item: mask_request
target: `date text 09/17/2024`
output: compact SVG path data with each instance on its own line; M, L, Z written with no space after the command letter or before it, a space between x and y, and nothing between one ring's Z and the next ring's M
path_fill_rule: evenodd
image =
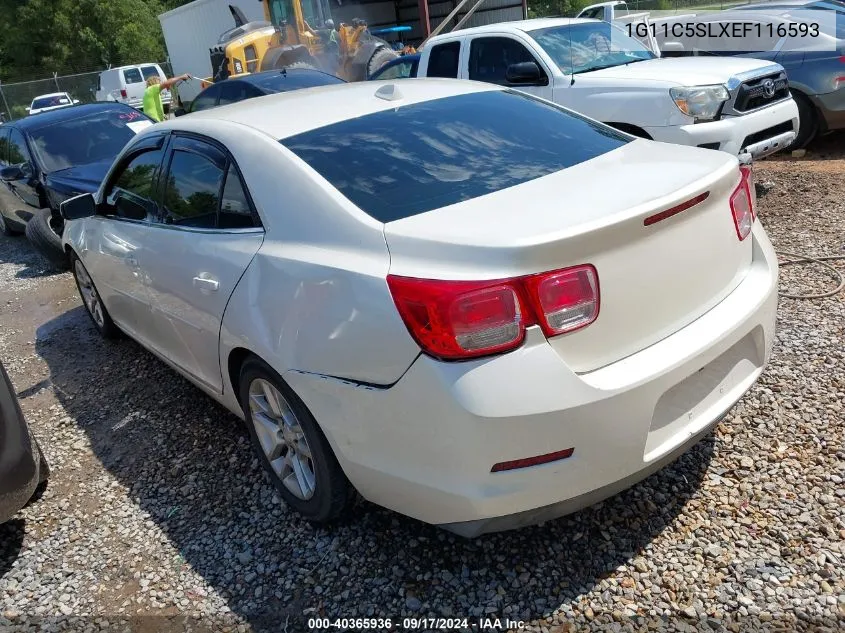
M414 631L466 631L470 630L485 631L508 631L522 629L525 625L524 621L505 618L493 618L489 617L475 618L406 618L309 618L308 627L310 631L333 630Z

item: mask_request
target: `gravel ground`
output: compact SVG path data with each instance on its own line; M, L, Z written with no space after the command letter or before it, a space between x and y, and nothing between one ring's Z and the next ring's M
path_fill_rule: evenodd
M710 436L676 462L635 487L599 505L543 526L468 541L362 502L344 524L316 530L285 509L252 456L246 432L232 416L131 341L103 342L93 332L69 274L47 276L24 238L0 238L0 355L19 391L22 406L54 469L44 496L0 529L0 629L27 630L53 622L58 630L305 630L303 616L391 616L401 629L401 615L523 619L531 631L634 630L835 630L845 628L845 485L845 401L845 295L818 301L781 300L775 355L764 376ZM841 136L826 140L801 159L762 162L756 174L767 193L760 201L762 219L777 247L817 254L845 254L845 161ZM803 292L832 283L814 266L784 268L782 288Z

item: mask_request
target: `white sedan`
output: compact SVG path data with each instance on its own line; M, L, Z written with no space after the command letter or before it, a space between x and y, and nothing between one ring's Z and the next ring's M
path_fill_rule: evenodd
M246 421L257 453L284 500L310 520L329 521L346 510L355 490L372 502L464 535L511 528L557 517L615 493L668 463L708 432L757 379L770 355L775 328L777 261L756 213L751 173L726 153L639 140L544 101L496 86L451 80L405 80L332 86L263 97L150 126L129 143L97 192L64 202L65 242L84 303L103 336L125 332Z

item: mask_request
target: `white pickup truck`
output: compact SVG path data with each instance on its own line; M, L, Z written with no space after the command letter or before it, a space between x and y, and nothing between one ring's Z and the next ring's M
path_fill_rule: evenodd
M554 102L633 135L671 143L690 145L760 158L786 148L795 140L799 118L797 106L791 96L783 66L767 61L734 57L710 57L662 58L617 26L591 19L548 18L501 23L465 29L429 38L422 48L416 76L469 79L506 85Z

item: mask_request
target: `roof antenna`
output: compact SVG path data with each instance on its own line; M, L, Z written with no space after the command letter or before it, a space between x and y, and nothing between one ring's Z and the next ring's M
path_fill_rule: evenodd
M572 46L572 22L570 19L569 29L568 27L569 43L570 66L571 68L571 79L570 86L574 85L575 81L574 72L574 64Z

